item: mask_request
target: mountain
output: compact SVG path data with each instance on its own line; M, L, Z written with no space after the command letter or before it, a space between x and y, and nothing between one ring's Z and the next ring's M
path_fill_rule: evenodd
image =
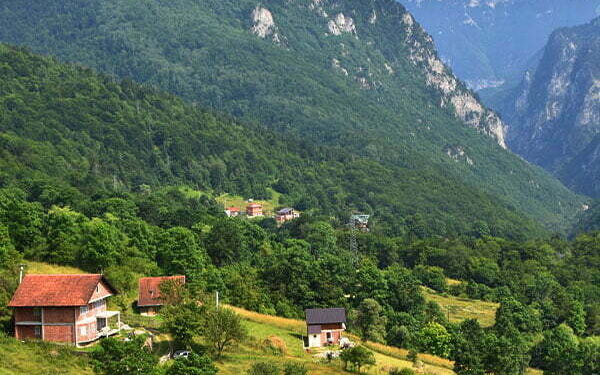
M55 55L64 61L80 63L106 73L156 87L250 123L260 123L289 139L318 147L330 147L356 161L340 163L335 174L346 174L348 188L361 192L350 206L395 220L417 212L427 212L420 207L437 207L426 215L440 228L448 225L450 217L463 216L462 207L445 207L456 200L453 194L465 195L459 200L469 200L470 195L480 196L544 224L552 230L562 230L585 202L545 173L505 150L505 126L495 113L485 108L471 91L453 75L437 56L432 39L403 7L393 0L349 1L326 0L264 1L259 4L250 0L199 1L195 0L124 2L66 0L59 2L20 1L3 4L0 19L7 27L0 28L0 41L27 46L36 52ZM362 163L363 170L373 170L371 179L353 177L353 169ZM324 196L336 195L325 190ZM469 193L459 193L464 186Z
M54 205L82 206L79 202L91 197L121 196L130 192L142 193L174 185L185 185L215 194L232 193L255 198L270 197L273 189L278 192L280 203L304 210L317 210L345 220L352 209L377 212L374 222L378 231L401 234L408 231L413 223L430 226L429 233L452 235L471 232L483 221L494 234L516 237L525 237L541 233L539 226L521 215L515 209L434 169L385 168L377 162L348 154L345 150L330 146L317 146L291 136L283 137L259 125L243 124L188 104L177 98L126 80L119 82L85 68L57 63L55 59L38 56L14 47L0 46L0 187L19 186L48 208Z
M433 35L443 60L449 63L455 73L472 87L477 90L489 87L496 87L515 79L519 80L523 72L535 58L538 51L543 48L550 34L557 28L577 25L590 21L596 14L600 14L600 5L597 1L580 0L400 0L414 15L416 19L424 25L425 29Z
M575 27L559 29L552 34L538 64L534 69L527 71L520 86L509 93L502 101L498 108L510 125L507 138L510 148L527 159L543 167L556 175L568 186L576 191L596 198L600 198L600 17L587 24Z

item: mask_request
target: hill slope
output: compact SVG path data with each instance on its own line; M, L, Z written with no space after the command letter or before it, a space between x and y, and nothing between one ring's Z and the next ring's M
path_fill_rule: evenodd
M186 104L175 97L144 88L129 81L118 82L85 69L63 64L13 48L0 45L0 160L2 185L18 184L36 196L36 191L48 191L45 185L70 186L89 196L106 192L124 192L177 184L183 184L207 191L235 193L256 198L267 195L271 187L282 193L279 203L339 215L343 221L351 208L377 212L380 230L404 232L413 214L418 214L431 228L432 233L446 234L470 232L477 221L485 221L494 233L517 237L536 233L539 228L510 207L432 168L385 167L374 161L349 155L341 148L317 147L292 137L285 139L259 126L244 126ZM47 204L72 205L72 192L65 188L52 188L53 193L36 198Z
M391 0L353 1L265 1L261 7L251 0L147 2L93 2L70 0L58 4L29 1L7 3L0 14L0 20L12 26L0 30L0 40L29 46L39 52L54 54L65 60L79 62L106 72L156 86L249 121L259 121L273 129L312 143L343 147L349 156L369 159L368 169L385 174L373 191L392 188L396 193L386 203L357 201L358 208L374 213L418 191L402 185L418 179L438 207L454 200L449 194L435 191L449 185L466 186L477 196L482 190L505 206L511 206L527 217L542 221L551 229L560 230L581 206L583 201L540 170L529 165L500 147L504 142L504 126L495 114L484 108L462 83L455 79L437 57L431 39L402 6ZM359 178L352 187L366 194L369 190ZM437 213L444 216L445 207ZM427 200L416 205L433 203Z
M511 148L527 159L545 168L560 178L566 185L579 192L596 198L600 197L600 17L590 23L582 26L557 30L551 37L537 66L526 74L520 86L511 93L500 108L509 123L508 141Z

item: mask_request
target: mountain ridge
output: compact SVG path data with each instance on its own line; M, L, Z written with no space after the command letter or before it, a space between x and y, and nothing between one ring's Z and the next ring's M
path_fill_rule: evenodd
M600 178L600 132L600 73L598 68L600 61L600 17L587 24L575 27L558 29L551 36L538 65L533 69L526 72L520 86L516 88L502 102L499 109L511 125L508 134L508 141L511 148L529 160L547 169L561 179L566 185L579 192L596 198L600 197L600 189L598 185Z

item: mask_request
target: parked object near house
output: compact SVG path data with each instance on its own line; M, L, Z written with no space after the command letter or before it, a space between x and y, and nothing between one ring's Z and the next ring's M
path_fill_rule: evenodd
M225 210L225 214L229 217L236 217L240 215L241 213L241 212L240 208L236 207L230 207L226 209Z
M98 274L82 274L80 275L26 275L13 296L8 306L14 309L15 329L15 337L22 340L27 339L38 339L51 342L68 343L78 345L91 342L117 333L121 329L120 315L119 311L107 311L107 299L117 293L104 277Z
M281 224L288 221L293 220L299 217L301 215L292 208L284 208L276 212L277 213L275 218L277 222L277 223Z
M246 213L247 217L258 217L263 216L263 208L261 204L255 203L249 203L246 208Z
M137 305L140 311L141 315L149 316L153 316L157 314L164 303L160 291L160 284L169 280L185 284L185 276L167 276L165 277L145 277L139 279L139 288Z
M326 309L308 309L305 311L306 315L307 332L308 340L308 348L315 348L330 345L339 345L343 333L346 329L346 313L344 308L330 308Z

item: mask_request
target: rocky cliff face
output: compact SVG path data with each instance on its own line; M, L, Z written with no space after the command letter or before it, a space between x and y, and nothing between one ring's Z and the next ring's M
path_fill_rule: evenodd
M545 44L549 35L557 28L577 25L589 22L599 10L600 2L588 0L441 0L397 0L407 7L416 18L434 38L443 60L449 64L460 79L464 80L475 90L500 86L506 81L518 79L533 57Z
M420 70L427 86L433 88L439 96L438 105L443 108L450 108L458 119L466 125L492 137L501 147L506 148L505 137L505 126L501 120L494 112L487 109L462 82L457 79L438 56L432 38L415 20L411 14L391 1L372 1L367 9L357 9L340 0L306 0L298 2L298 6L307 7L322 18L321 22L325 27L325 35L333 38L346 36L351 36L358 40L361 34L365 34L366 39L371 39L374 27L378 22L397 22L397 28L403 32L400 40L389 39L390 44L402 44L393 55L388 57L390 61L383 61L378 71L386 74L379 76L373 71L375 62L370 59L359 65L349 57L350 52L346 48L343 38L339 39L341 48L340 55L333 58L331 64L336 71L347 76L354 70L353 77L357 85L364 89L376 89L384 85L383 80L391 80L395 74L394 60L408 60ZM258 6L252 13L253 24L251 31L261 38L272 37L275 43L280 41L271 10ZM362 17L364 23L359 23L352 17ZM366 47L372 49L377 47L370 41ZM408 57L399 54L408 49Z
M600 17L587 25L557 30L551 37L545 49L539 65L534 69L526 73L520 86L508 98L501 109L510 125L507 138L510 148L529 160L541 165L561 178L563 182L576 190L600 198Z

